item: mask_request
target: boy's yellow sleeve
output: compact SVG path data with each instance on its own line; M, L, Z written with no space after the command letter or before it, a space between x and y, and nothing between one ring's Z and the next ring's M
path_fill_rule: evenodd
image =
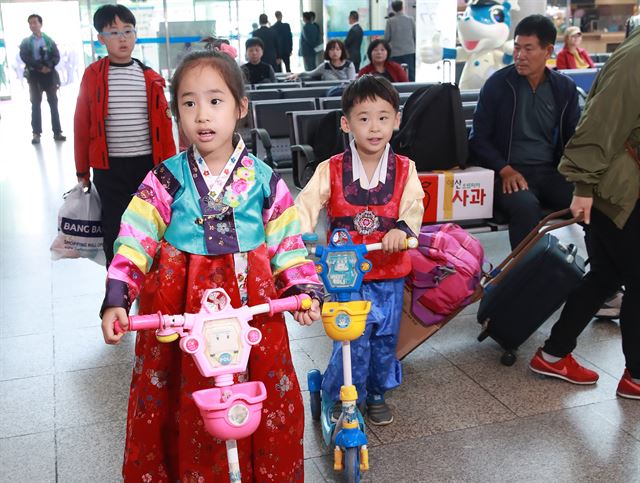
M424 212L423 199L425 195L422 186L418 177L414 161L410 161L408 178L401 198L399 210L399 222L403 221L416 236L419 234L422 222Z
M313 233L317 224L320 211L326 204L330 197L331 193L330 176L329 161L327 160L318 165L312 178L296 198L295 203L297 208L300 221L301 233Z

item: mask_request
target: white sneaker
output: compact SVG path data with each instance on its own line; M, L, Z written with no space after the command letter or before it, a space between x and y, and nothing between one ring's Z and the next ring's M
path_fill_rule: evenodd
M624 291L617 291L611 298L607 299L600 309L595 315L595 318L606 319L619 319L620 315L620 310Z

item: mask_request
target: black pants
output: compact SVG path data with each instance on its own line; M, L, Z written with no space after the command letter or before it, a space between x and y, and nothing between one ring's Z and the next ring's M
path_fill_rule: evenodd
M109 157L109 169L93 169L93 181L101 198L102 210L102 222L104 241L104 249L108 268L114 256L114 244L119 232L121 217L145 176L153 167L152 155L134 157L120 158Z
M51 113L51 123L54 134L59 134L62 132L59 115L57 93L58 85L53 71L48 74L30 73L28 81L32 111L32 133L40 135L42 132L41 106L43 92L47 93L47 101L49 105Z
M502 192L502 180L497 174L494 192L496 207L508 218L510 243L513 250L537 224L542 217L542 209L549 209L556 211L570 207L574 187L552 166L512 166L523 175L527 182L529 189L507 194Z
M553 327L549 339L545 342L544 351L557 357L563 357L576 347L578 337L610 294L616 291L620 285L625 285L620 317L620 322L622 337L622 347L627 367L633 378L640 378L640 201L622 230L619 229L609 218L597 210L592 210L589 228L590 269L578 288L570 294L559 319Z
M277 72L281 72L279 71L291 73L290 64L290 54L282 57L282 62L279 67L279 69L275 71Z
M311 55L303 56L304 67L305 71L310 71L316 68L317 64L316 61L316 54Z
M409 81L414 82L415 80L415 53L411 54L407 54L400 56L392 56L390 60L394 61L400 64L407 64L408 70L408 75Z

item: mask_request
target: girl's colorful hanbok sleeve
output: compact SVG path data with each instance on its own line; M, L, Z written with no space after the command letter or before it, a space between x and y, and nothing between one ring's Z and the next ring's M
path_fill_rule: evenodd
M114 245L115 256L108 270L106 292L101 312L108 307L123 307L128 311L139 292L146 275L150 269L161 239L171 218L171 206L175 195L180 185L167 168L161 164L155 168L146 176L122 217L119 234Z
M263 220L265 232L265 237L275 281L276 289L279 297L287 296L305 292L315 299L323 300L323 287L317 276L314 263L306 258L308 253L300 235L300 222L295 204L291 195L284 181L276 173L272 173L263 208Z

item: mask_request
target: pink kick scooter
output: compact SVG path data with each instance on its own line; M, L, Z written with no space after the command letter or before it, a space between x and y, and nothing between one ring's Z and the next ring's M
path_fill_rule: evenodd
M215 387L193 392L193 398L200 411L206 430L214 437L226 442L230 481L234 483L241 482L241 476L236 440L247 437L254 433L260 424L262 403L268 396L263 382L255 381L234 384L234 374L246 372L251 346L258 344L262 337L260 330L249 325L254 316L260 314L273 314L286 311L305 310L311 308L311 300L308 295L298 295L269 301L259 305L233 308L229 296L223 288L206 290L203 295L200 313L193 314L171 315L156 314L129 317L129 330L155 329L157 338L162 342L171 342L180 337L180 349L192 356L202 376L215 378ZM124 331L116 320L115 327L117 333Z

